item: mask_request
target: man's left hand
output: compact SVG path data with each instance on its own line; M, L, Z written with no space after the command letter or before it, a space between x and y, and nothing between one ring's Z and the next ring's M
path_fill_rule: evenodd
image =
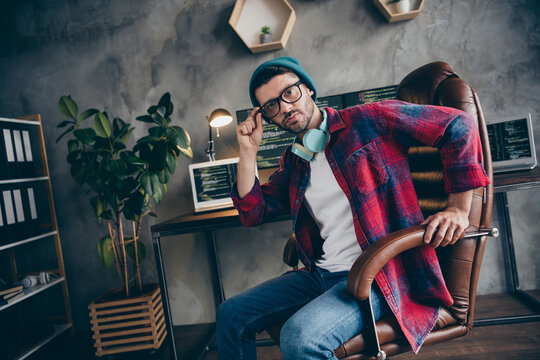
M468 212L465 211L456 207L448 207L443 211L432 215L422 222L422 225L428 224L424 237L424 243L430 243L432 247L445 246L454 244L469 225L468 218Z

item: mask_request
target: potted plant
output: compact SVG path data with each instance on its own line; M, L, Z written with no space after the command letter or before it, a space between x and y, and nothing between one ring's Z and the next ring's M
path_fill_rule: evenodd
M389 5L393 4L396 13L402 13L409 12L411 7L410 4L410 0L390 0L386 3Z
M262 44L272 42L272 34L273 34L270 26L266 25L261 27L260 36L260 43Z
M138 138L130 149L130 137L135 127L119 118L111 118L106 112L91 108L79 113L77 103L68 95L59 98L59 109L68 119L59 123L57 127L66 130L58 137L57 142L66 135L70 135L67 146L71 174L77 183L87 187L93 209L99 223L105 223L108 234L100 238L97 245L99 257L106 268L115 267L122 284L122 290L104 295L89 305L92 321L98 356L123 351L106 347L106 341L100 340L100 334L110 339L114 334L103 334L98 322L100 309L117 317L121 314L116 305L128 306L127 312L136 303L149 305L147 310L156 323L149 325L145 323L144 328L150 328L156 339L148 348L158 348L166 333L165 326L156 322L161 320L159 308L161 301L158 285L143 288L140 272L140 262L145 258L146 250L140 239L142 219L147 215L152 215L153 204L160 205L168 181L175 172L179 156L193 157L189 134L181 127L171 124L171 115L174 109L169 93L165 93L157 104L149 107L146 115L138 116L137 120L151 125L146 136ZM84 126L92 116L93 126ZM134 315L126 315L126 319L135 319ZM135 326L126 322L126 328ZM114 312L106 306L114 306ZM126 340L119 343L130 345ZM131 333L141 333L145 329Z

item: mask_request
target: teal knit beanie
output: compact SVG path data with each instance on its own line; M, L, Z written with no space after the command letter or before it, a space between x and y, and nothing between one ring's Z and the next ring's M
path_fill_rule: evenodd
M249 92L251 101L254 106L260 106L255 96L255 90L257 90L253 88L253 83L255 78L260 72L269 67L274 66L279 66L287 68L294 72L305 85L314 91L312 97L315 102L317 98L317 92L314 84L312 79L309 75L300 65L297 59L290 57L280 57L275 59L268 61L260 65L254 72L252 76L250 81Z

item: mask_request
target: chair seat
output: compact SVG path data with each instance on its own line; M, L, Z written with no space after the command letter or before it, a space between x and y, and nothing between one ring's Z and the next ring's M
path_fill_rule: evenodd
M387 317L376 322L377 330L377 336L384 351L389 355L401 352L398 350L405 346L410 347L405 340L394 317ZM334 352L337 358L349 360L366 359L371 358L358 354L365 350L365 341L362 334L359 334L339 347ZM430 336L440 330L456 325L457 321L446 308L441 308L438 319ZM348 354L357 354L350 356Z
M389 355L400 352L401 347L410 347L405 340L394 317L388 317L380 320L376 323L377 327L377 335L382 346ZM355 360L371 358L360 354L365 348L365 341L363 335L359 334L337 348L334 353L338 359ZM452 328L457 324L457 320L453 317L447 309L441 308L437 321L432 332L425 343L436 343L444 339L437 339L436 333L448 328ZM276 343L279 344L279 336L283 324L277 324L268 328L267 332ZM465 335L466 331L462 334ZM435 337L432 339L429 337Z

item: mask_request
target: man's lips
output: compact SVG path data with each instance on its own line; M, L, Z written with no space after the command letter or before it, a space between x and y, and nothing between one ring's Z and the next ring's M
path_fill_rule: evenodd
M284 125L285 126L287 126L299 120L299 113L295 112L285 118Z

